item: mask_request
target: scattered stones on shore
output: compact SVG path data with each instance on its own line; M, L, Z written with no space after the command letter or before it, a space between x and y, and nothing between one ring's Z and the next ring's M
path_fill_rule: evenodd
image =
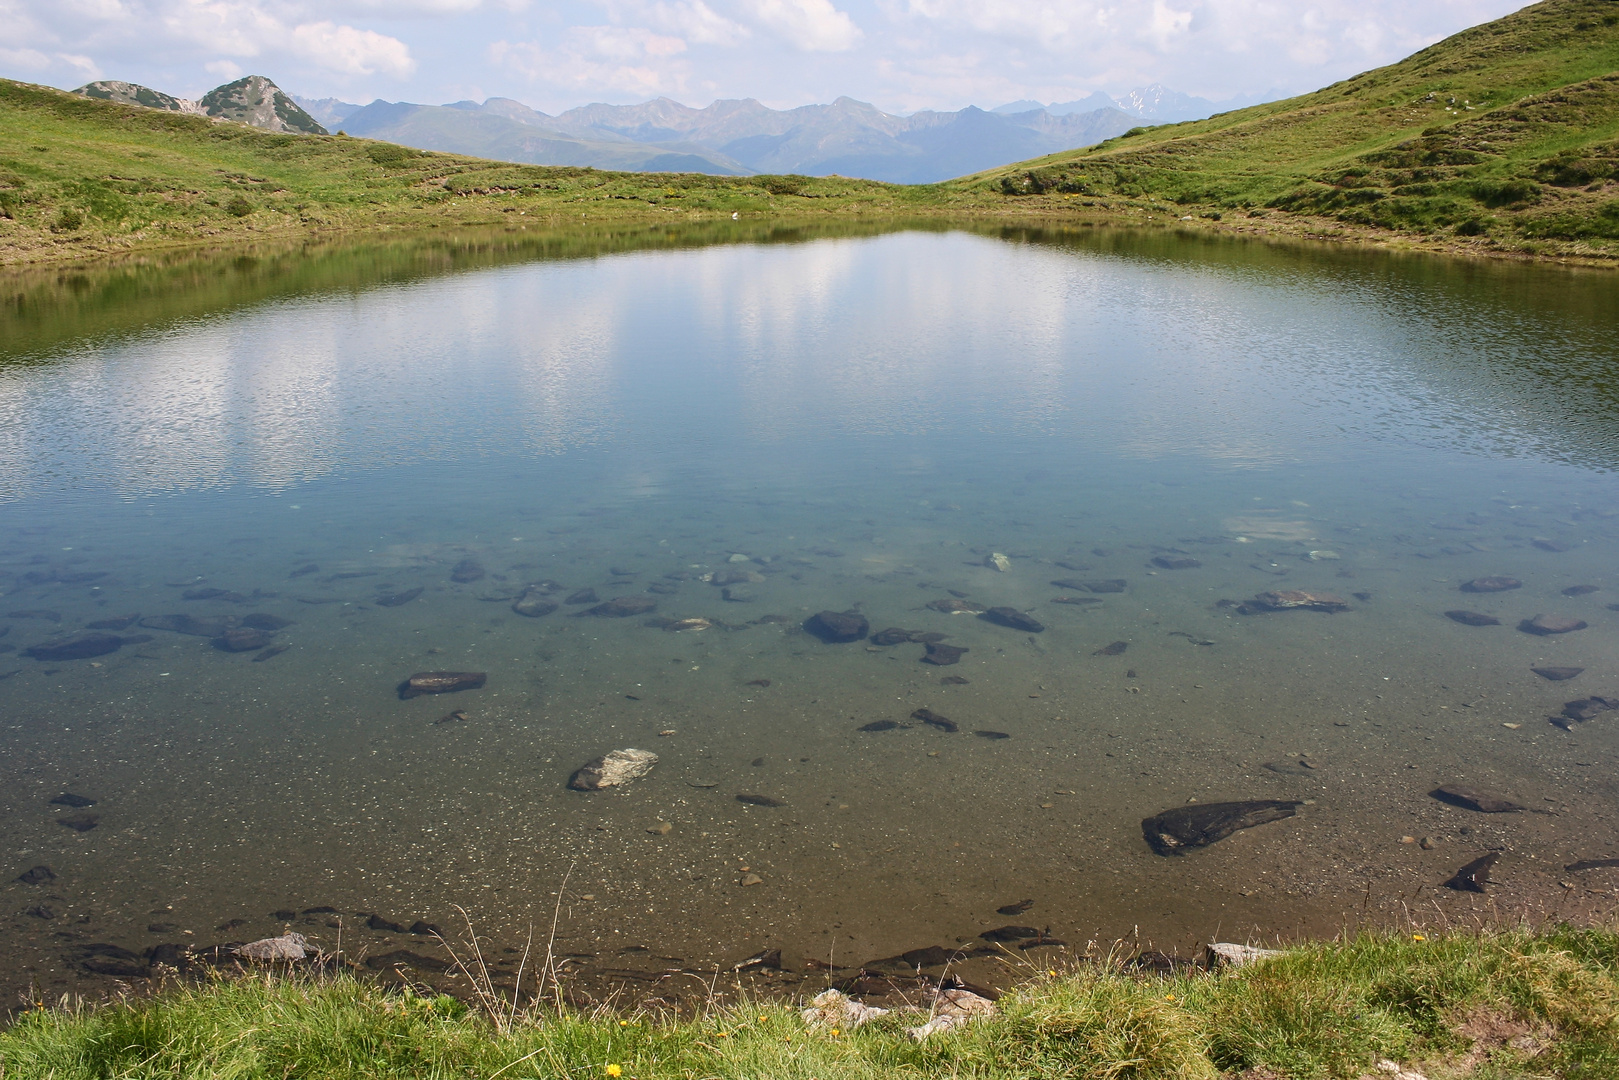
M1499 858L1499 852L1491 852L1464 865L1449 879L1442 883L1443 887L1458 891L1465 891L1481 893L1486 891L1484 886L1491 883L1489 876L1491 870Z
M583 616L621 618L648 613L656 610L657 602L653 597L646 595L620 597L598 604L577 614Z
M1107 645L1092 651L1092 656L1114 656L1123 654L1128 648L1128 642L1122 641L1115 641Z
M528 584L512 602L510 609L515 613L528 618L539 618L556 611L559 605L548 598L552 590L541 584Z
M1571 872L1578 872L1592 869L1611 868L1619 867L1619 858L1601 858L1603 859L1581 860L1565 866L1565 870Z
M441 694L481 688L486 684L487 672L476 672L433 671L413 674L397 689L401 701L427 694Z
M1493 593L1522 588L1522 582L1515 578L1504 576L1488 576L1469 580L1460 585L1460 591L1475 593Z
M401 591L379 595L374 601L377 606L390 608L405 605L418 597L424 592L424 587L420 586Z
M1266 799L1203 804L1197 803L1176 807L1142 820L1143 837L1155 853L1163 856L1183 854L1188 849L1210 845L1239 830L1294 816L1302 801Z
M906 1029L908 1035L919 1042L935 1034L966 1026L977 1018L995 1015L998 1010L993 1002L984 997L965 989L941 989L935 997L930 1010L932 1018L922 1025Z
M1024 612L1008 606L999 606L990 608L979 615L980 619L1011 629L1033 633L1041 632L1046 628L1040 622Z
M633 748L612 751L587 763L574 772L567 785L570 789L582 791L594 791L622 785L646 776L659 760L658 755L652 752Z
M804 630L826 643L851 643L865 638L869 631L869 624L865 617L854 611L839 612L823 611L812 616L802 624Z
M573 592L562 601L566 605L574 606L600 603L599 598L594 588L585 588Z
M888 1014L890 1010L867 1005L848 997L836 989L828 989L814 997L808 1006L799 1011L805 1024L815 1029L852 1030Z
M1538 614L1519 623L1518 630L1539 636L1559 635L1586 629L1589 624L1583 620L1565 616L1542 614Z
M1154 557L1151 561L1153 565L1163 569L1175 570L1199 568L1203 565L1198 559L1186 556L1160 555Z
M1235 968L1260 960L1285 955L1283 950L1265 949L1243 944L1222 942L1205 944L1205 963L1210 969L1221 967Z
M958 663L962 655L970 651L967 647L957 647L935 642L931 642L926 644L922 662L938 666L949 666ZM966 684L967 680L956 677L947 677L946 681L953 679L959 679L959 684Z
M930 602L925 605L929 609L949 614L981 614L985 609L982 605L958 598L942 598Z
M1479 627L1501 625L1501 620L1493 616L1468 610L1445 610L1444 615L1448 618L1463 625Z
M15 879L20 883L29 885L46 884L57 879L57 875L48 865L40 864L29 869Z
M785 802L768 796L752 793L739 793L735 795L736 801L749 805L771 808L786 806Z
M1587 595L1599 591L1599 587L1587 584L1568 586L1561 590L1561 594L1567 597L1577 597Z
M91 658L109 654L117 650L125 643L125 639L113 634L101 632L89 632L61 641L44 643L22 650L22 655L41 661L62 661Z
M914 710L911 717L947 733L955 733L960 729L956 723L926 707Z
M1550 681L1564 681L1573 679L1586 669L1579 667L1557 666L1531 667L1532 672Z
M1290 610L1313 610L1331 613L1349 610L1347 602L1334 594L1309 592L1301 590L1281 590L1258 593L1253 599L1238 606L1237 611L1245 615L1261 612L1274 612Z
M466 584L478 581L486 575L486 571L482 564L475 558L469 557L460 561L453 567L450 576L453 583Z
M1523 812L1525 807L1494 793L1474 788L1457 785L1442 785L1429 792L1431 797L1452 805L1484 813Z

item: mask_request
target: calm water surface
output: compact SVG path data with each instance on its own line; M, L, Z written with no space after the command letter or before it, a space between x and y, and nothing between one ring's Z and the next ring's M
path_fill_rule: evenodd
M1619 870L1565 871L1565 863L1619 854L1619 711L1561 728L1547 721L1572 699L1619 695L1619 282L1608 276L1145 237L903 232L877 236L462 260L281 259L281 285L253 261L18 281L0 323L0 842L6 878L46 864L54 881L4 884L0 971L8 988L112 985L90 948L250 940L292 927L355 955L440 954L432 940L365 922L453 924L460 904L505 948L562 902L559 941L583 980L668 990L655 973L723 970L766 947L843 967L933 944L954 947L1009 922L1049 931L1076 953L1093 941L1189 953L1201 940L1282 940L1365 922L1598 915L1613 908ZM1250 799L1299 799L1298 813L1178 857L1152 853L1141 819L1179 805ZM953 667L922 663L924 644L823 643L800 625L817 611L851 611L968 650ZM625 746L658 753L651 775L616 791L567 790L584 761ZM117 650L78 659L33 659L23 651L131 615ZM482 689L402 700L401 681L433 669L487 673ZM1268 589L1336 595L1349 611L1241 612ZM270 627L256 647L233 653L168 616ZM1485 815L1429 797L1440 783L1488 789L1529 810ZM1485 894L1440 888L1459 866L1493 849L1503 853ZM1039 633L939 610L947 599L1029 613ZM657 605L627 618L590 615L585 591ZM535 582L560 606L535 618L511 606ZM1517 629L1543 613L1587 624L1555 636ZM1508 592L1462 592L1485 575L1520 579ZM921 707L951 719L957 732L912 718ZM1445 616L1457 609L1499 619L1478 627ZM1557 683L1532 667L1583 668Z

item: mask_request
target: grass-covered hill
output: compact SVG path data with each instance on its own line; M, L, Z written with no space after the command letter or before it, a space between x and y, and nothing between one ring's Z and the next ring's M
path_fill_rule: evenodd
M1619 3L1614 0L1545 0L1493 22L1466 30L1398 62L1296 98L1176 125L1143 129L1095 146L989 172L967 182L1011 195L1164 201L1207 214L1309 215L1355 226L1428 235L1491 238L1501 246L1534 248L1537 240L1586 245L1592 253L1619 251L1619 113Z
M731 217L913 214L930 206L929 191L839 178L709 176L693 174L614 173L585 168L517 165L344 137L271 132L203 117L88 98L40 86L0 79L0 263L205 243L231 242L335 230L522 222L555 225L571 222L727 220Z

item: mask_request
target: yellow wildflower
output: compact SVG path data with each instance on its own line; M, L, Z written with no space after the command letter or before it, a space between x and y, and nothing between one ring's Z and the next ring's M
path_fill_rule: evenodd
M617 1064L606 1064L605 1068L606 1076L616 1078L622 1076L623 1070L621 1066Z

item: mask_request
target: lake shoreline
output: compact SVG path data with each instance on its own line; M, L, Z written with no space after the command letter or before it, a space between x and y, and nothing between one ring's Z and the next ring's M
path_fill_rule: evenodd
M496 1075L538 1058L560 1075L656 1078L760 1075L853 1078L905 1072L920 1077L1061 1075L1214 1078L1384 1075L1397 1080L1471 1073L1481 1066L1507 1074L1599 1075L1619 1060L1619 986L1613 963L1619 944L1614 930L1551 927L1490 932L1402 930L1344 938L1210 966L1134 964L1113 953L1087 954L1050 967L1031 964L1006 993L934 980L900 995L869 995L856 980L834 980L810 1003L756 995L739 974L717 974L693 1009L674 1002L574 1001L567 986L531 972L521 988L493 982L479 961L468 959L457 995L438 993L405 980L389 984L330 963L317 970L246 961L238 974L164 983L152 996L121 995L98 1003L33 1001L0 1036L0 1068L67 1080L112 1075L346 1076Z

